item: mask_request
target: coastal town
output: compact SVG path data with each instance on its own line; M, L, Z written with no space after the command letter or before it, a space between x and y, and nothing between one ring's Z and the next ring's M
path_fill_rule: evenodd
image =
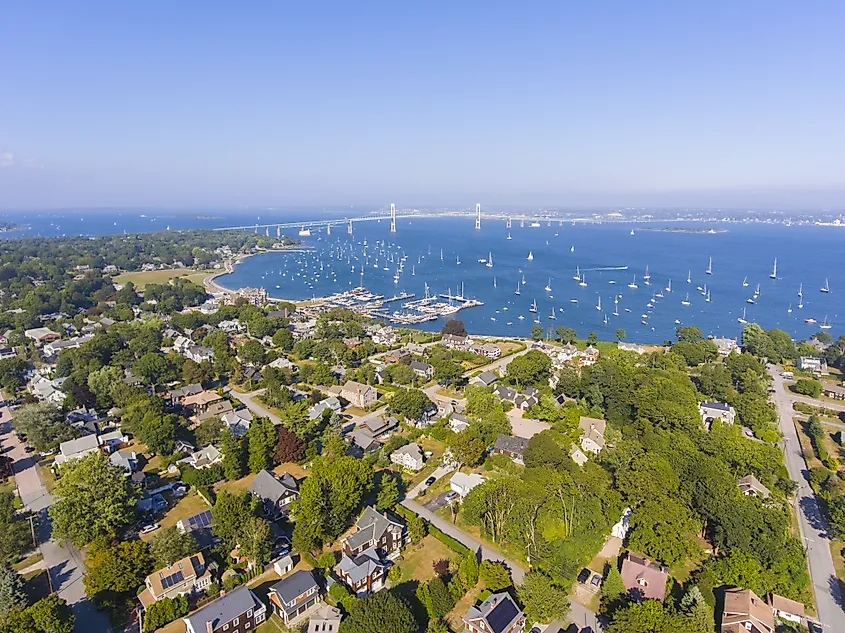
M309 302L270 301L262 287L229 291L214 285L212 275L238 257L273 246L239 234L236 243L187 254L150 252L117 265L92 259L81 250L51 276L16 263L13 251L0 266L0 297L5 323L1 351L4 559L0 597L0 626L11 631L22 620L35 631L106 630L206 633L298 631L527 633L657 631L797 631L833 625L839 616L845 532L845 496L842 479L845 343L822 331L803 342L749 323L740 339L707 339L695 326L682 326L664 346L602 340L564 326L526 338L472 335L459 319L443 320L440 333L394 327L361 307L381 300L359 290Z

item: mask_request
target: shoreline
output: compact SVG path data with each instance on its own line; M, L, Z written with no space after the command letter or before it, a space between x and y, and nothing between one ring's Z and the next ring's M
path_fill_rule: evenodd
M262 252L238 254L232 259L224 261L224 270L213 273L204 279L203 283L207 290L213 294L224 294L235 293L245 287L235 288L228 288L219 283L217 280L221 276L233 273L236 266L247 259L255 256L275 253L306 252L314 250L314 247L305 247L300 245L287 248L269 249ZM307 300L294 300L271 297L267 296L268 301L281 302L300 303Z

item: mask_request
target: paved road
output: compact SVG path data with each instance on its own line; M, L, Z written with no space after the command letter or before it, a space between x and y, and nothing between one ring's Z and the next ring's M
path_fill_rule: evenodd
M780 430L784 438L783 448L790 477L800 484L795 499L797 505L800 531L806 545L810 573L814 588L818 617L820 621L832 631L841 631L845 616L839 582L835 574L827 532L827 526L821 514L818 502L809 484L807 467L793 420L794 411L792 405L796 397L786 389L778 367L770 367L769 370L774 382L775 393L771 395L778 411Z
M264 393L264 389L260 389L249 393L242 393L230 390L232 389L227 387L226 391L230 392L232 396L239 400L254 414L260 417L264 417L268 418L276 425L280 425L281 421L278 416L273 413L257 400L257 397Z
M13 467L20 497L26 509L38 514L38 525L37 536L44 559L44 565L49 574L53 589L72 606L77 622L75 630L81 633L110 631L109 619L105 614L96 610L86 595L82 581L85 571L82 554L70 544L64 546L55 541L50 540L52 527L47 510L54 500L48 492L38 472L34 458L25 452L24 446L10 428L11 413L5 406L0 412L0 443L8 450L7 455L15 460Z
M813 406L822 407L838 411L845 412L845 404L840 403L827 400L816 399L795 394L790 391L789 393L793 400L811 405Z

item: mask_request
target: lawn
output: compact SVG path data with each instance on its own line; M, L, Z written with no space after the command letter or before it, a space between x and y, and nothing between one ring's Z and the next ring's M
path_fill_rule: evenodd
M34 554L33 554L12 565L13 569L20 572L22 570L34 564L43 560L43 555L39 552Z
M161 270L123 273L113 278L116 283L124 284L130 281L135 285L136 289L143 289L146 284L163 284L168 282L174 278L183 277L202 286L203 281L210 273L194 271L190 269L165 269Z
M521 351L526 347L524 343L512 341L497 341L495 344L500 348L502 352L502 356L504 356Z
M53 462L53 458L50 458L37 463L37 467L48 493L52 493L56 485L56 479L51 467Z
M179 500L172 508L170 508L158 522L162 528L166 527L175 526L178 521L208 509L209 507L200 495L194 491ZM149 541L158 531L139 536L142 540Z
M416 546L408 546L399 565L401 573L401 582L416 580L421 583L429 580L435 575L433 565L435 561L446 559L457 561L459 556L432 535L428 535Z

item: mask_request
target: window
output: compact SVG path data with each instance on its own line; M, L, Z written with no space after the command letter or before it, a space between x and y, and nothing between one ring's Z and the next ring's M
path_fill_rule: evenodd
M253 611L251 608L247 613L247 617L250 618L252 617Z
M233 626L238 626L239 622L239 618L235 618L233 621Z
M223 628L223 632L224 631L228 630L229 626L228 622L227 624L224 624Z
M250 629L251 627L251 623L247 621L245 625L245 629Z

